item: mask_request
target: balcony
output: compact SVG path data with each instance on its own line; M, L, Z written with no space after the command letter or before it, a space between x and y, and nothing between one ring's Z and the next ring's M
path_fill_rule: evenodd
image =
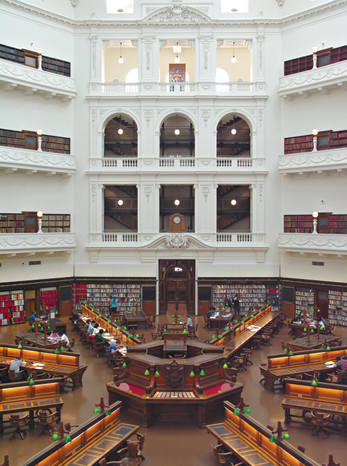
M55 97L59 98L63 101L69 101L77 96L75 80L73 78L51 73L19 64L14 63L8 60L0 59L0 85L5 91L22 90L27 95L40 94L49 99Z
M49 177L58 174L65 176L71 176L76 170L76 163L75 156L65 154L26 149L22 149L13 147L0 146L0 168L9 174L23 172L28 175L32 175L38 173L46 173Z
M335 149L311 152L303 152L295 154L279 155L279 161L278 172L284 175L291 175L295 174L300 175L307 173L314 172L318 173L335 171L340 172L345 169L347 169L347 148L341 148Z
M278 235L278 247L281 251L289 253L310 254L315 254L324 255L322 254L336 255L340 257L347 255L347 235L337 234L325 234L293 233L283 233Z
M243 98L248 97L253 97L258 95L263 98L267 98L265 91L265 82L234 82L224 83L208 82L204 83L198 82L176 83L160 83L156 82L136 83L104 83L90 82L89 98L98 97L133 97L149 96L162 97L177 97L188 96L192 97L210 95L239 97Z
M8 255L15 256L18 254L27 254L34 255L40 253L54 254L55 253L71 253L76 247L75 233L11 233L6 233L4 234L0 234L0 255Z
M201 234L184 233L180 234L164 233L143 234L139 233L122 233L110 232L108 233L90 233L90 240L87 249L92 253L93 261L97 261L94 253L102 250L120 248L120 249L137 248L141 254L149 253L152 255L157 249L172 249L179 250L189 249L189 253L193 250L212 255L219 249L228 248L232 248L235 250L246 250L256 252L256 262L264 262L265 258L265 253L268 248L265 242L265 236L261 233L245 233L240 232Z
M267 173L265 170L265 158L255 158L243 157L239 158L233 157L223 157L205 158L173 156L174 157L152 158L90 158L90 165L89 174L110 174L130 172L131 173L192 173L214 172L221 173L226 171L232 173L245 173L249 174L256 173Z
M301 96L308 97L310 93L319 93L328 94L331 89L347 89L347 61L341 61L336 63L313 69L308 71L304 71L280 78L279 83L279 88L278 93L281 98L291 101L294 97Z

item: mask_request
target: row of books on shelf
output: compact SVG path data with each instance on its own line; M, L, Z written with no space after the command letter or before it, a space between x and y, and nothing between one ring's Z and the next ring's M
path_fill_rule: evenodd
M112 289L116 290L117 289L121 289L128 288L126 289L133 288L141 288L141 285L139 284L117 284L113 285L103 284L88 284L86 285L87 289L92 289L99 288Z
M16 318L12 318L2 319L0 317L0 326L2 326L20 323L24 323L25 321L25 317L20 317Z
M248 284L250 285L213 285L212 289L214 290L215 289L227 290L234 289L238 291L245 289L260 288L264 289L267 287L264 285Z
M0 308L16 306L24 306L24 300L16 300L14 301L4 301L0 302Z

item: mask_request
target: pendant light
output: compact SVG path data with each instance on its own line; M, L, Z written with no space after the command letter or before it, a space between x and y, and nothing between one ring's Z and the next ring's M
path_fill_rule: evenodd
M122 56L122 42L120 42L120 56L118 60L119 63L122 64L124 63L124 60Z
M180 130L178 128L178 115L176 115L176 130L175 128L174 133L177 137L180 133Z
M176 64L180 63L180 59L178 55L178 41L177 44L177 54L175 58L175 62Z
M236 58L234 49L235 45L235 42L233 42L233 55L231 61L231 63L234 63L232 64L236 63Z

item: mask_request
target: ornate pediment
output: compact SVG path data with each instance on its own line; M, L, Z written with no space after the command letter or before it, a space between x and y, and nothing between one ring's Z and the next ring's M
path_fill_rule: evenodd
M213 250L214 248L206 244L200 240L193 236L188 234L163 234L163 235L151 242L141 248L142 249L186 249L197 250L206 249Z
M147 17L144 18L144 23L167 24L175 24L179 25L182 24L186 25L189 24L193 24L210 23L211 19L208 15L202 12L197 9L192 7L175 4L175 5L163 7L149 13Z
M165 365L166 373L166 386L168 386L172 388L178 388L183 382L183 366L179 366L176 360L174 359L172 363L168 365Z

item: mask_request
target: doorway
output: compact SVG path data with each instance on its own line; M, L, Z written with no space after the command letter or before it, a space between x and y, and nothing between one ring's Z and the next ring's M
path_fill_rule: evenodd
M189 313L194 315L195 307L195 260L159 260L159 310L160 314L173 313L177 310L179 314Z
M327 320L328 319L329 301L328 290L324 290L320 289L316 291L316 307L317 311L319 308L320 312L317 316L323 318Z

